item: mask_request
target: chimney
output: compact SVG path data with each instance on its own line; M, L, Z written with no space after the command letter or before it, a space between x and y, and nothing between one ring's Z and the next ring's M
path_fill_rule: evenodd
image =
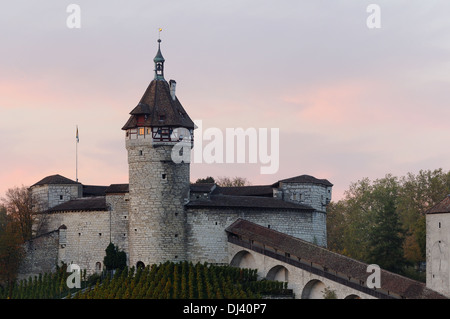
M169 82L170 88L170 93L173 100L176 100L175 90L176 88L176 81L171 79Z

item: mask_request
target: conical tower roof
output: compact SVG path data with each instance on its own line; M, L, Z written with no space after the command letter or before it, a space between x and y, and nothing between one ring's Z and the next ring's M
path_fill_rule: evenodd
M182 127L190 129L194 129L195 125L179 101L175 94L175 81L170 80L170 85L164 78L163 71L165 59L162 55L160 46L161 40L158 38L158 50L154 59L155 67L155 77L150 83L144 94L136 107L130 113L130 117L126 124L123 126L122 130L126 130L138 127L165 127L169 126L174 127Z
M130 112L131 115L129 119L122 129L125 130L142 126L150 127L167 126L182 127L190 129L194 129L194 123L186 112L176 96L172 98L168 81L152 80L137 106ZM138 116L144 116L144 121L138 121Z

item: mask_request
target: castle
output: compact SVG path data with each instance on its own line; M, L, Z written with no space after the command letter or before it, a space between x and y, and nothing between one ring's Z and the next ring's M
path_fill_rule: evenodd
M19 279L55 270L60 264L76 264L90 274L102 271L106 247L111 243L126 253L128 267L139 267L171 261L205 262L257 269L262 277L288 282L295 295L302 298L321 298L326 287L336 289L338 298L444 298L450 296L449 256L448 251L450 220L450 196L426 212L427 240L427 285L381 269L381 287L369 287L368 265L327 250L326 219L326 208L331 199L333 185L328 180L302 175L276 181L269 185L233 187L222 187L215 184L191 184L190 179L190 152L194 145L194 124L176 96L176 81L164 79L164 60L158 39L158 50L154 59L155 75L135 108L131 110L129 119L122 128L125 132L125 145L128 155L129 183L104 186L85 185L60 175L47 176L30 187L32 206L37 218L33 226L33 238L25 243L26 256L19 269Z
M104 186L86 185L59 175L45 177L30 187L33 209L37 213L38 219L33 228L34 238L26 243L26 257L20 269L20 276L24 277L54 270L56 265L76 263L89 274L102 270L106 247L111 242L126 253L128 266L144 266L169 261L185 261L230 264L227 248L227 228L239 218L326 248L327 243L326 232L326 206L331 201L332 185L328 180L305 175L279 180L270 185L234 187L221 187L215 184L190 184L190 161L175 162L172 158L173 147L183 141L185 146L178 151L180 155L194 146L194 133L195 125L176 96L176 81L167 82L164 76L164 60L158 39L158 50L154 60L155 74L136 107L131 110L129 119L123 127L129 167L129 183Z

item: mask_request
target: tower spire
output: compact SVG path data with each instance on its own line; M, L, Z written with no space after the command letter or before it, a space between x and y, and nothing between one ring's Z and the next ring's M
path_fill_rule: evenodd
M158 50L156 55L154 59L155 67L155 80L165 80L164 77L164 64L165 60L161 53L160 44L161 43L160 34L162 30L160 27L159 32L159 36L157 41L158 43Z

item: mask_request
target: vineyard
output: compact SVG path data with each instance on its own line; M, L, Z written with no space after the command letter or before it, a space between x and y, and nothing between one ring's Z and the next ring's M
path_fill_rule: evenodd
M229 266L218 266L205 263L204 264L187 262L178 263L168 262L158 265L154 265L136 269L127 267L122 270L118 270L111 276L105 275L94 275L87 279L82 273L83 280L82 289L69 290L66 283L67 277L70 273L66 273L66 268L62 267L55 273L41 275L32 279L23 280L8 289L0 290L0 298L36 299L41 298L49 299L54 298L93 299L244 299L248 298L257 299L265 295L273 295L288 294L287 284L282 282L263 280L257 280L256 270L237 268Z

